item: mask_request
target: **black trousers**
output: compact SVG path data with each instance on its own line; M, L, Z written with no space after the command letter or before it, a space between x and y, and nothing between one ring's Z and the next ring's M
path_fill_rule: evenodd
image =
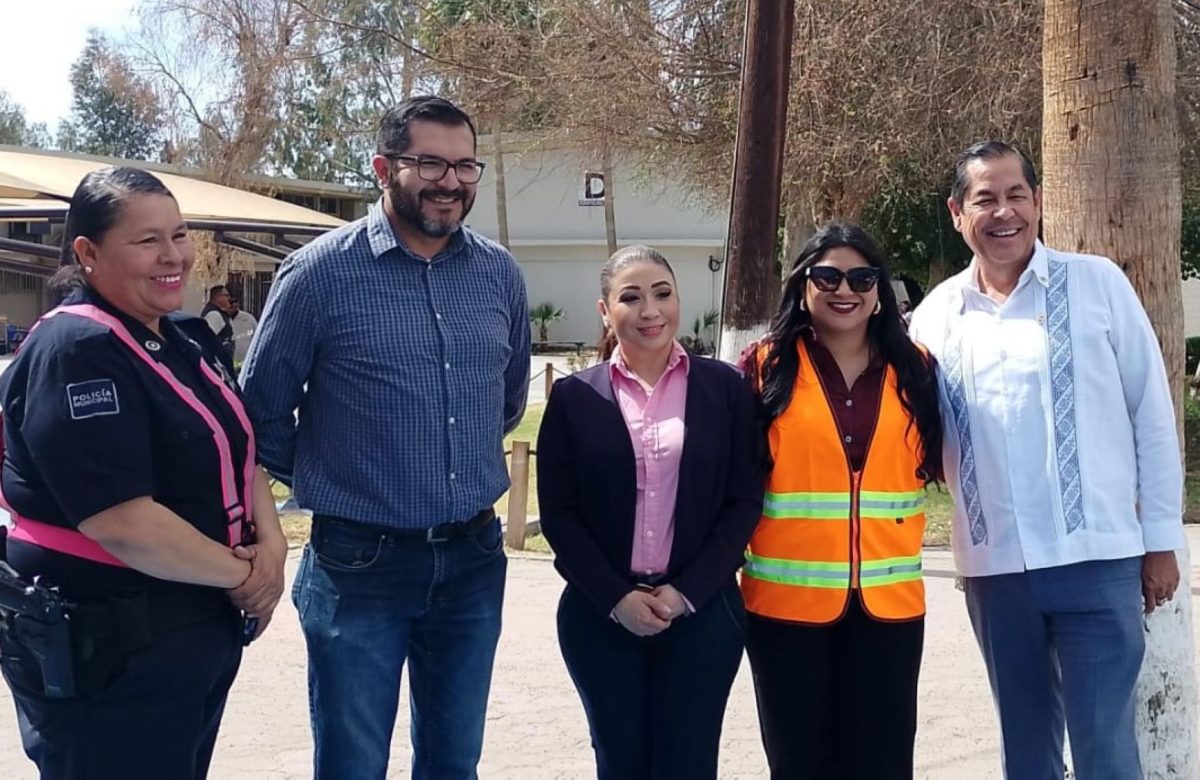
M899 780L913 777L913 751L917 722L917 692L924 633L924 618L906 622L880 622L866 615L855 591L846 615L834 625L813 627L748 615L747 650L753 673L761 730L773 780Z
M563 657L583 703L596 756L598 777L602 780L701 780L716 778L720 735L727 699L741 659L744 644L745 612L740 593L733 580L695 614L676 619L670 627L653 637L637 637L599 611L570 585L565 590L558 608L558 637Z
M240 619L231 609L228 614L164 633L151 646L129 655L123 670L98 694L64 700L48 699L42 693L39 674L20 648L5 645L2 666L16 705L18 724L25 753L37 764L42 780L73 780L85 778L120 778L124 780L198 780L207 774L226 698L241 660Z

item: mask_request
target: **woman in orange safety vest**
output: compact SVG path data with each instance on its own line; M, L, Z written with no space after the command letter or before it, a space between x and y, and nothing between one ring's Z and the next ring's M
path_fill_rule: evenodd
M821 228L804 247L787 278L780 307L767 336L747 355L747 372L756 387L770 466L762 517L750 543L741 583L749 617L747 648L753 672L762 734L773 778L912 778L916 699L924 630L924 594L921 565L925 485L941 476L941 426L934 363L909 340L882 257L868 234L857 226L834 223Z

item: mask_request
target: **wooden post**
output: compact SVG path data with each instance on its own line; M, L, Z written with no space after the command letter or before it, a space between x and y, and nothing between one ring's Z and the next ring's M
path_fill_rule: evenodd
M777 303L780 285L774 267L786 125L794 9L794 0L747 0L740 97L725 271L724 300L719 348L720 358L733 361L748 343L762 334Z
M544 398L548 400L554 381L554 367L552 362L547 362L545 367L544 376Z
M513 441L512 448L510 474L511 483L507 511L506 544L510 549L523 550L525 546L525 535L528 503L530 443L525 441Z

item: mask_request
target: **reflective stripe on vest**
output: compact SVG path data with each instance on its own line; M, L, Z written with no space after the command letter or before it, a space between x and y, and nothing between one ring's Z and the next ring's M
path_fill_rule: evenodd
M227 517L227 537L229 546L233 547L243 543L243 530L252 523L252 497L255 463L255 447L252 427L240 400L204 359L200 358L200 369L205 378L215 386L232 409L247 437L246 463L243 472L243 493L238 493L231 445L224 429L214 415L198 398L193 390L182 383L167 367L153 359L119 319L93 305L79 304L58 307L42 317L39 322L61 314L77 316L94 321L106 327L145 364L188 406L200 416L211 432L218 454L223 507ZM14 511L3 501L13 518L12 538L66 554L116 566L125 565L97 543L80 532L23 517Z
M861 473L852 472L844 450L842 433L804 343L799 343L800 369L789 405L773 423L769 435L774 467L768 481L762 518L750 542L741 584L748 610L763 616L800 623L827 624L841 618L853 588L858 588L868 613L881 620L905 620L925 613L920 551L924 525L925 486L916 476L919 460L915 431L899 400L894 370L886 370L877 421Z
M850 563L817 562L767 558L749 553L743 571L758 579L786 585L802 585L807 587L844 589L848 587L851 571ZM912 556L862 562L860 572L860 587L868 588L922 579L922 561L920 555Z
M849 492L837 492L777 493L767 492L764 501L764 516L779 519L793 518L802 519L831 519L846 520L851 508L851 496ZM893 519L897 517L911 517L922 513L926 498L923 490L894 492L863 490L859 492L859 517Z

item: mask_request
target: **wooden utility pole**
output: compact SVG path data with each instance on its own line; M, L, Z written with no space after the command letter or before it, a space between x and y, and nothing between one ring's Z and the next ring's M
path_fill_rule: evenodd
M780 287L774 268L780 201L782 163L784 150L795 0L748 0L745 25L740 99L726 259L719 356L733 361L747 344L762 333L774 310Z
M1181 198L1179 147L1175 109L1176 48L1174 15L1170 0L1125 0L1119 3L1045 0L1043 88L1044 234L1049 247L1108 256L1127 273L1149 315L1161 345L1174 398L1181 443L1184 346L1180 250ZM1157 778L1200 778L1196 756L1195 677L1187 546L1178 557L1183 578L1174 600L1147 618L1147 649L1139 685L1137 713L1143 776Z

